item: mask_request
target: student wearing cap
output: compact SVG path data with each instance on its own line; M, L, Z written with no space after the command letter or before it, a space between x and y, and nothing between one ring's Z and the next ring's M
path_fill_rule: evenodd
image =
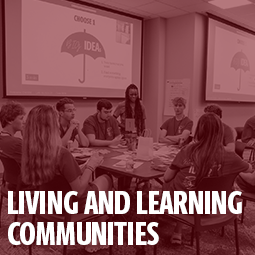
M172 102L174 106L175 116L171 118L164 122L162 126L160 128L161 130L159 136L159 142L162 143L166 143L170 145L174 145L179 144L180 140L182 143L187 140L192 130L193 125L193 121L188 118L188 117L184 115L184 110L186 106L186 100L181 97L177 97L172 100Z
M222 121L223 127L223 143L224 147L226 150L235 152L235 138L236 134L234 130L235 129L233 129L224 123ZM211 105L206 106L204 110L205 113L213 113L217 115L222 119L222 110L219 105L215 104L211 104Z

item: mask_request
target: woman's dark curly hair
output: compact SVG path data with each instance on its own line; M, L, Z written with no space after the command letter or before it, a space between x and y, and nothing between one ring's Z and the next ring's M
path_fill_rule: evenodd
M143 116L143 112L139 96L137 96L135 103L135 110L134 108L135 114L134 116L135 120L135 125L137 129L137 133L139 136L142 132L144 127L143 126L143 120L144 122ZM126 118L133 118L132 108L130 104L131 101L129 95L129 91L132 89L137 90L137 94L138 93L138 89L136 85L132 84L130 84L127 88L125 92L125 112Z

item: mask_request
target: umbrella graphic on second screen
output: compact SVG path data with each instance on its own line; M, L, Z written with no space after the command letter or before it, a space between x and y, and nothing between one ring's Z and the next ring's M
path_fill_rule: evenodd
M85 73L86 55L90 55L93 59L98 59L96 58L101 57L105 58L105 51L101 43L97 38L90 34L86 33L85 29L84 32L77 32L70 35L65 39L61 47L61 52L65 52L70 54L74 57L78 55L83 55L83 77L82 79L83 80L79 79L80 84L85 82Z
M231 67L232 67L236 70L240 70L239 77L239 85L237 89L238 90L242 89L241 88L241 83L242 69L245 72L250 70L249 60L248 59L246 55L241 51L239 52L237 52L233 57L231 63Z

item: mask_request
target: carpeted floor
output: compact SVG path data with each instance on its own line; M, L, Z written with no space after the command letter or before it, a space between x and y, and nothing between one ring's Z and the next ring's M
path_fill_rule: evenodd
M159 242L157 246L157 255L165 255L178 254L185 255L196 254L195 244L192 248L189 244L191 230L188 228L184 228L184 243L181 245L170 245L170 237L174 227L174 222L170 221L166 216L152 215L137 215L135 206L133 208L126 216L127 221L137 222L142 221L150 222L153 221L160 223L157 230L159 237ZM234 226L230 225L225 228L225 233L224 237L220 237L220 229L216 229L212 231L206 231L201 234L201 254L208 255L228 255L235 254L235 249ZM255 203L248 203L245 212L245 219L243 224L238 223L240 250L240 255L255 255ZM7 200L4 198L1 220L2 226L0 229L0 255L19 255L28 254L28 247L24 245L18 246L14 248L9 242L8 237L8 227L13 221L14 215L7 215ZM113 255L117 255L128 254L126 255L138 254L143 255L139 247L133 246L129 246L127 243L127 231L124 231L124 244L117 246L118 236L117 228L114 228L114 236ZM33 255L47 255L51 254L58 255L62 254L62 246L39 246L33 245ZM87 254L82 246L78 245L72 246L68 245L67 255L85 255ZM31 215L26 214L24 215L19 215L19 221L24 222L31 221ZM153 246L147 245L145 249L147 255L153 254ZM156 190L161 187L156 182L152 182L153 189ZM97 251L95 254L108 254L107 250ZM136 204L135 198L130 197L132 205ZM146 195L143 204L145 209L148 204L148 200L146 203Z

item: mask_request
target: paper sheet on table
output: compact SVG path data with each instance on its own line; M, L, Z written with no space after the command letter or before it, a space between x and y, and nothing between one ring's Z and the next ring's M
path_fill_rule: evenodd
M118 162L113 165L113 167L124 168L126 168L126 161L122 160ZM135 169L141 166L144 162L134 162L134 167Z
M89 157L92 155L92 150L87 148L74 148L71 152L73 156L73 157L77 158L76 157L78 158Z
M131 156L127 154L121 154L121 155L114 157L112 157L112 159L121 160L126 160Z
M141 166L144 162L135 162L134 167L135 169Z
M72 153L73 157L76 158L84 158L92 156L91 155L91 153Z
M153 155L156 156L167 156L171 154L177 154L180 150L179 148L171 146L164 146L162 147L156 151L153 152Z

